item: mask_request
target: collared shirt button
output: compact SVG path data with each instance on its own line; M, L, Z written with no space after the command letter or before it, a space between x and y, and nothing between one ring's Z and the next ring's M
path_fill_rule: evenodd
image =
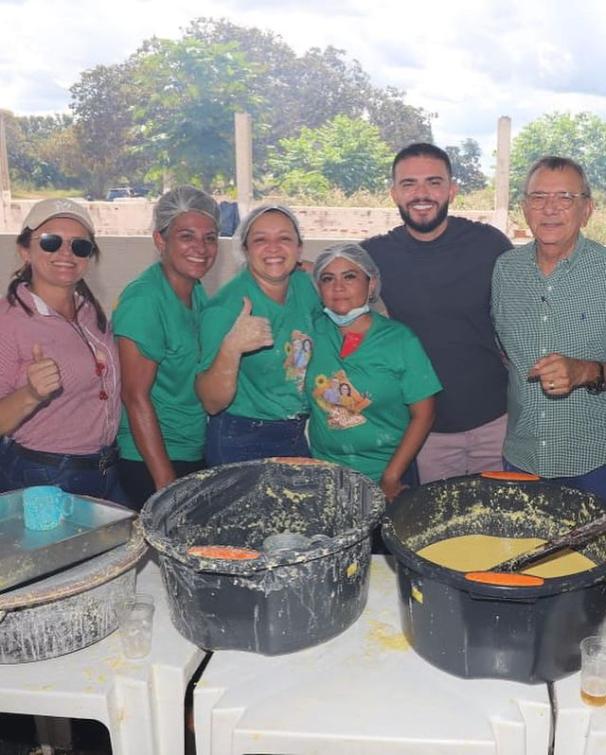
M546 414L544 411L542 411L540 416L542 417L540 418L545 418Z
M543 315L542 319L543 321L547 321L548 318L547 315Z
M544 354L547 352L547 349L544 347L541 348L541 353Z
M547 291L550 292L551 292L553 288L550 284L547 288Z
M547 441L543 440L542 442L541 440L541 444L544 448L547 444Z

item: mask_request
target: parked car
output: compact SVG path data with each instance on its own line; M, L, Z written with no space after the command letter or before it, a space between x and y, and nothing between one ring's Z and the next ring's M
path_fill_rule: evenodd
M137 197L145 197L149 195L154 187L152 184L146 185L148 184L136 184L138 185L133 185L132 189L132 196Z
M116 199L130 198L135 196L133 190L129 187L116 187L109 189L106 195L106 201L112 201Z

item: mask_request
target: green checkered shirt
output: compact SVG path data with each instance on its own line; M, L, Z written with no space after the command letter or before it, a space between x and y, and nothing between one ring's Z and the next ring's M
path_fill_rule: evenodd
M591 396L584 387L577 388L568 395L553 397L543 392L539 380L528 380L529 370L538 359L551 353L557 353L574 358L606 362L606 247L580 236L570 258L561 260L549 276L543 275L536 264L535 242L511 250L498 257L494 270L492 289L492 309L496 331L509 363L508 426L503 455L512 465L547 478L581 475L606 464L606 393Z

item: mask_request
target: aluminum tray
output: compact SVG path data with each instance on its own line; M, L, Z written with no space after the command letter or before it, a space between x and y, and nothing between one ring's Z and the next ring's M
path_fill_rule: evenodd
M27 530L24 525L22 510L22 490L15 490L0 496L0 593L12 587L42 576L109 550L129 540L134 512L120 505L87 496L73 496L73 512L54 529L43 531Z

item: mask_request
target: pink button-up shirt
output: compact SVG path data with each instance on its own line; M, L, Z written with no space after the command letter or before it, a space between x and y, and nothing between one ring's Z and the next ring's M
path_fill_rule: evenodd
M97 453L102 446L111 444L115 440L120 414L120 377L117 351L109 325L105 334L98 330L94 308L87 301L77 312L77 326L54 311L40 298L29 291L23 283L18 290L19 296L33 311L29 316L18 303L11 307L6 299L0 299L0 398L27 384L26 369L33 360L32 350L35 344L39 344L45 357L53 358L59 367L63 389L41 405L12 433L11 437L26 448L56 453L75 454ZM103 370L97 369L97 362L104 365Z

